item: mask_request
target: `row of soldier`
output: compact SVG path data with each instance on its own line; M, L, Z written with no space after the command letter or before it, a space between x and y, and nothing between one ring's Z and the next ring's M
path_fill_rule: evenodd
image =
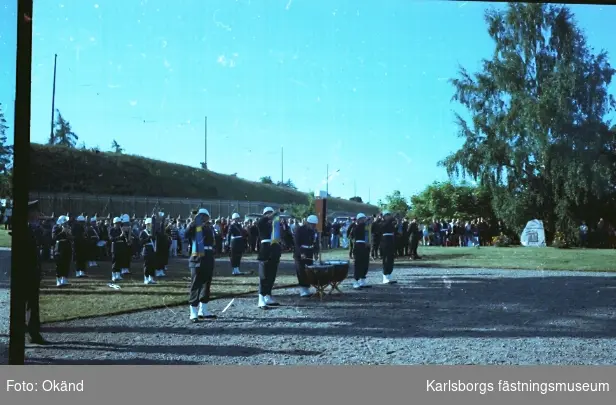
M186 230L186 236L192 242L189 266L191 271L190 302L190 320L216 318L207 309L215 261L216 232L215 225L210 222L209 212L203 208L193 213L194 217ZM374 241L370 228L378 222L380 250L383 260L383 284L395 283L391 278L397 248L395 235L400 223L386 210L378 220L360 213L349 229L354 261L354 289L369 288L366 278L369 265L371 246ZM281 210L277 212L268 206L256 223L259 235L259 247L257 259L259 263L259 290L257 306L264 309L275 307L279 305L272 295L282 252L281 242L283 237L280 216ZM88 260L86 244L87 236L84 216L77 217L73 225L69 227L69 220L65 215L58 219L54 232L57 286L67 285L71 260L75 261L76 277L84 277ZM310 286L306 280L305 267L313 263L319 250L320 242L315 228L319 219L312 214L300 225L296 226L294 232L294 257L301 298L313 295ZM163 228L152 229L152 218L147 218L139 239L143 252L143 267L144 285L155 284L158 277L164 277L168 259L169 245L159 245L165 240ZM108 231L112 247L112 282L121 281L123 275L130 273L132 255L131 245L136 242L131 233L131 221L128 214L113 219L113 227ZM244 274L240 271L242 257L245 250L245 232L240 216L236 213L232 217L227 236L230 249L230 257L234 275Z

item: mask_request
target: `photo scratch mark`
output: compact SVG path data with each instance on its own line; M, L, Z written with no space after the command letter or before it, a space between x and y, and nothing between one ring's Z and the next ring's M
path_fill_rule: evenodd
M214 13L212 18L216 26L217 26L229 32L233 29L229 26L218 20L217 19L216 17L217 13L221 10L216 10Z
M412 163L412 159L405 154L405 153L400 151L399 153L398 151L398 155L404 158L409 164Z

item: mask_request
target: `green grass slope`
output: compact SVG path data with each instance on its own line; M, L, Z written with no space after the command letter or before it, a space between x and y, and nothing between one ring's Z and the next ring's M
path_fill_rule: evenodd
M182 165L169 163L133 155L119 154L37 144L31 144L31 190L39 192L62 193L80 193L96 195L109 195L182 198L210 200L230 200L259 201L283 204L304 204L308 202L309 194L293 190L246 180L231 176ZM378 211L378 207L342 199L330 198L328 210L339 211L374 213Z

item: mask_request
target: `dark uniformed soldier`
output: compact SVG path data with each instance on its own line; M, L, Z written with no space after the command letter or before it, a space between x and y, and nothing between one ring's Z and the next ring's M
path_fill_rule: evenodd
M228 238L227 242L230 249L230 259L232 270L232 275L242 275L247 274L240 271L241 261L243 254L246 249L246 232L242 226L240 216L237 212L232 215L232 222L228 229L227 238Z
M189 259L189 266L191 273L191 279L189 300L190 310L190 319L193 323L198 322L198 319L216 319L217 316L209 312L207 306L209 302L211 285L215 264L215 231L210 223L210 215L208 209L202 208L196 212L195 217L186 230L186 234L192 242L191 255Z
M259 267L259 290L258 307L264 309L272 307L276 307L280 305L272 296L272 290L275 283L281 256L279 214L285 211L281 208L277 214L272 207L266 207L263 211L263 216L258 220L257 225L259 235L260 243L258 255Z
M356 224L356 218L351 218L351 223L347 229L346 232L347 239L349 240L349 258L353 260L354 248L354 237L353 237Z
M374 215L373 218L372 229L372 244L371 255L374 260L378 259L382 256L381 253L380 240L381 242L381 229L380 229L382 222L382 217Z
M68 218L65 216L60 216L57 221L56 225L52 231L52 239L54 247L54 251L53 253L56 266L56 285L59 287L69 285L68 278L72 261L73 250L72 245L72 237L70 228L68 222Z
M299 288L300 290L300 297L310 297L312 293L306 276L305 267L314 264L315 250L315 243L318 243L318 239L315 236L315 230L319 218L315 215L310 215L303 224L295 229L294 238L294 257Z
M142 254L144 262L143 266L144 278L144 284L156 284L155 275L157 263L156 264L155 243L155 236L152 230L152 218L147 218L145 221L146 228L141 231L139 238L142 249Z
M28 245L24 251L25 269L27 273L25 280L25 297L26 305L27 331L30 337L30 343L43 345L48 343L42 336L40 332L40 309L39 305L40 291L40 284L42 276L42 272L40 260L40 253L38 244L36 231L40 215L39 205L38 201L33 201L28 203L28 219L29 223L28 230Z
M113 220L113 227L109 229L109 239L111 243L112 274L112 282L114 282L122 280L122 271L125 267L124 262L125 262L126 252L128 249L128 241L129 235L125 234L122 228L122 219L116 216Z
M354 265L354 277L355 281L353 285L354 290L371 287L367 284L366 279L370 263L370 252L371 248L370 243L370 238L366 229L367 221L368 220L365 214L359 213L356 218L356 224L353 230L353 238L355 242L354 253L355 262Z
M396 282L391 279L391 277L394 268L395 242L396 222L389 211L383 211L383 221L380 227L381 233L381 244L383 268L383 284L392 284Z
M416 218L413 218L409 226L410 251L409 254L412 259L421 259L417 252L419 242L421 233L422 232L419 228L419 226Z
M156 247L155 256L156 264L155 277L166 277L165 271L167 267L169 259L170 248L171 244L169 237L166 232L166 229L164 215L163 213L159 213L158 221L160 221L161 225L156 231L155 237L156 243Z
M76 274L76 278L81 278L86 277L85 270L87 266L89 251L89 243L88 236L86 232L85 221L85 217L81 215L76 218L71 231L73 236L74 258Z

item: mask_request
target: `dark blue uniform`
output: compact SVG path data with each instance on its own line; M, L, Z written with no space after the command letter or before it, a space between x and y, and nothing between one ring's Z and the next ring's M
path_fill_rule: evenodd
M69 275L72 259L73 252L71 240L71 237L65 229L60 225L56 225L52 231L52 239L54 247L54 258L56 266L56 278L68 277Z
M395 243L396 221L392 216L383 220L380 227L382 256L383 264L383 274L387 276L391 275L394 267Z
M310 286L307 280L305 270L306 266L314 264L314 254L315 234L314 230L309 228L308 226L303 225L295 228L294 241L294 257L298 282L299 287L309 288Z
M366 223L356 223L353 229L352 237L354 241L354 257L355 261L354 266L354 279L358 281L366 278L369 269L370 251L369 241L366 238Z
M271 238L273 227L272 218L268 216L263 216L258 220L257 225L260 241L260 245L258 254L259 266L259 294L263 296L267 296L271 295L276 278L281 255L281 248L279 243L272 243Z

